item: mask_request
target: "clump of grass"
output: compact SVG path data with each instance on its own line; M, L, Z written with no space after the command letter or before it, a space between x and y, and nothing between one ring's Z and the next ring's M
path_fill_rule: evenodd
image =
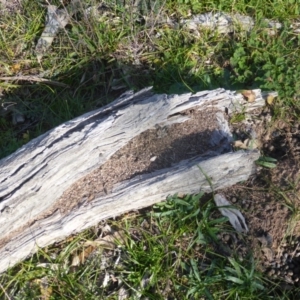
M195 195L187 195L183 197L173 196L140 215L127 215L116 220L110 220L106 222L116 231L123 232L123 238L117 242L118 246L113 249L106 250L100 245L79 265L73 265L75 251L85 253L82 243L94 239L99 233L95 235L95 230L83 233L77 237L43 250L29 260L10 270L5 274L0 276L0 283L2 287L0 294L16 299L37 298L48 293L48 299L80 299L84 298L95 299L103 298L108 299L115 299L122 288L126 291L129 299L144 297L159 299L169 298L182 299L198 299L202 297L209 299L229 299L233 298L250 299L272 299L274 292L273 288L256 269L255 261L249 256L241 260L238 255L225 256L214 250L219 241L217 233L226 231L226 218L219 218L216 208L211 200L203 203L202 199L203 193ZM105 277L110 278L105 285Z
M230 123L232 123L230 124L239 123L245 120L245 117L246 119L245 113L236 113L232 115L230 119Z

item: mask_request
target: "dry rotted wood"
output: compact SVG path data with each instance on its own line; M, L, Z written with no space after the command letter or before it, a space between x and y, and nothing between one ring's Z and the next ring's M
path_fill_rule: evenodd
M169 195L177 192L190 193L197 192L201 189L207 191L211 189L197 166L198 164L212 180L214 189L222 188L248 178L253 172L253 161L258 158L258 152L241 152L222 154L228 148L231 138L227 123L223 115L225 108L229 113L241 110L247 111L263 106L265 101L259 90L255 90L256 101L248 104L241 94L221 89L199 92L195 94L171 95L154 95L150 87L135 94L128 92L107 106L74 119L59 126L27 144L11 155L0 161L0 273L36 251L38 247L44 247L69 235L94 225L102 219L117 215L129 210L147 206L164 199ZM68 209L64 209L63 193L80 179L106 163L118 151L136 137L148 130L187 122L190 117L182 112L191 109L202 111L217 110L218 129L212 134L211 143L215 145L213 151L206 152L204 156L200 156L176 163L170 167L150 173L138 175L128 180L111 185L109 190L105 190L92 199L81 199Z

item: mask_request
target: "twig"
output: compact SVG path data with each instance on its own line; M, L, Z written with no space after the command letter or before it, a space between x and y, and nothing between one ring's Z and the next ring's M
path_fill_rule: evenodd
M7 298L7 299L11 300L11 299L4 288L0 282L0 286L4 293Z
M7 81L5 80L13 81L17 81L21 80L28 81L41 82L50 84L58 86L66 87L70 87L68 85L60 82L54 81L44 78L42 78L37 76L33 76L31 75L27 76L19 75L21 76L16 76L0 77L0 81L1 80Z

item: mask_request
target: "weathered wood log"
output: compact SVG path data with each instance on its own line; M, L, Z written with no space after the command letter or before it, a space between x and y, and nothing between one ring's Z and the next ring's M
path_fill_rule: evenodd
M255 89L256 101L249 104L240 94L222 89L199 92L195 94L171 95L154 95L150 87L135 94L130 92L123 95L109 105L81 116L63 124L33 140L0 162L0 273L37 251L38 247L43 247L96 224L102 219L118 215L126 211L151 205L164 199L175 192L194 193L200 190L209 191L210 187L197 165L211 178L214 189L222 188L247 179L254 171L253 162L260 156L256 151L221 154L230 150L231 136L223 112L248 111L264 105L265 101L260 91ZM134 139L148 131L186 124L191 117L183 112L191 109L197 111L211 111L216 117L216 128L210 132L209 146L207 151L195 157L187 156L185 160L177 161L166 168L154 170L148 168L141 172L137 172L102 185L100 177L92 189L97 189L96 193L80 195L81 188L95 180L95 175L87 179L97 168L101 168ZM155 161L155 155L150 161Z

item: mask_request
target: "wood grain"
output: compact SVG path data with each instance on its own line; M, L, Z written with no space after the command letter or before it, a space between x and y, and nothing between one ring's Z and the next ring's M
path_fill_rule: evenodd
M102 219L117 215L129 210L151 205L176 192L193 193L201 189L208 191L210 187L197 166L199 164L212 179L215 190L247 179L254 171L253 163L259 156L259 152L239 152L226 154L215 157L199 157L179 163L171 168L165 169L149 174L140 175L130 180L114 185L111 192L84 203L76 205L76 209L64 214L58 209L54 211L50 209L70 186L106 162L115 153L132 139L146 130L153 128L157 125L163 126L187 121L187 117L180 114L184 110L192 108L199 110L213 108L222 112L227 108L230 113L236 111L248 111L264 105L265 101L259 89L254 91L257 99L252 103L247 103L241 94L222 89L179 95L153 94L150 87L135 94L128 92L107 106L83 115L75 119L62 124L30 142L11 155L0 161L0 273L36 251L38 247L44 247L69 235L94 225ZM225 130L224 121L222 120L219 130Z

